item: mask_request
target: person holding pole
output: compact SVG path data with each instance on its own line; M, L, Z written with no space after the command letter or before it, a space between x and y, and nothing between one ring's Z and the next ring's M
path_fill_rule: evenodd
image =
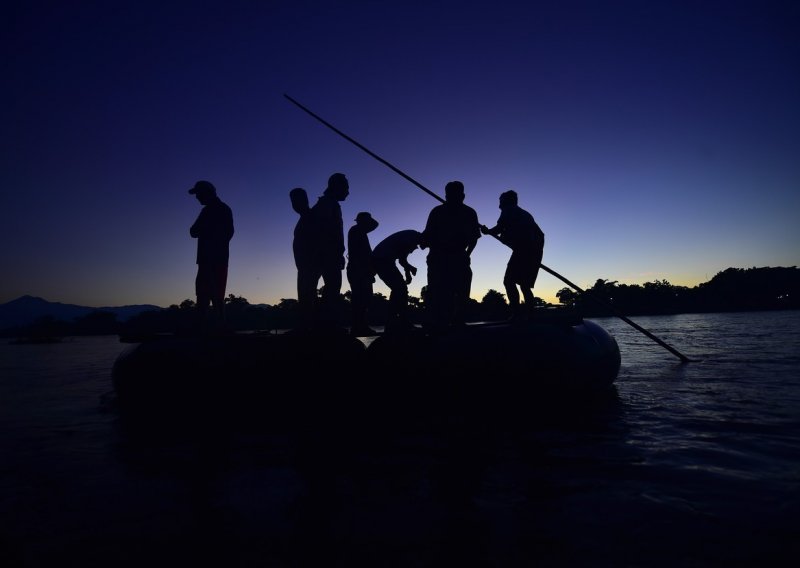
M427 295L425 302L428 306L428 326L431 332L441 331L451 326L460 326L465 324L465 311L470 294L472 275L470 256L481 235L477 212L464 203L465 195L463 182L451 181L445 186L445 202L435 207L430 213L422 237L422 248L429 247L427 259L428 271Z
M508 262L503 281L512 313L512 320L519 320L532 315L534 301L533 288L537 278L543 255L544 233L529 212L518 206L518 195L514 190L508 190L499 196L499 206L501 213L496 225L490 229L481 224L480 230L485 235L492 235L512 249L512 253ZM521 289L524 300L524 314L520 302L520 296L517 286Z
M442 198L398 168L334 126L287 94L283 94L285 98L302 110L371 156L426 193L440 202L445 202ZM678 357L684 363L692 362L692 360L625 316L619 313L610 304L606 304L594 296L590 296L610 310L618 317ZM573 289L581 293L586 291L562 275L541 263L539 267L562 281Z

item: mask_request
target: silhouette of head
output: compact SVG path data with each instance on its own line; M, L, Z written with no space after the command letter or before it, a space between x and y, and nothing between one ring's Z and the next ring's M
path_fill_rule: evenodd
M289 194L292 207L297 214L303 215L309 211L308 197L305 189L298 187L291 190Z
M427 248L427 243L422 233L418 232L417 233L417 244L419 248L425 250L423 249Z
M356 223L363 228L366 232L370 232L378 227L379 223L373 218L369 212L359 212L355 219Z
M323 194L332 197L338 201L344 201L349 194L349 184L345 175L341 173L334 173L329 178L327 187Z
M502 208L508 206L514 206L518 204L518 196L516 192L512 190L508 190L500 195L499 202L499 207Z
M445 198L448 203L463 203L465 196L463 183L459 181L451 181L446 184L445 191Z
M204 180L201 180L196 182L194 186L189 190L189 194L194 194L201 204L206 204L211 198L216 196L216 188L212 183Z

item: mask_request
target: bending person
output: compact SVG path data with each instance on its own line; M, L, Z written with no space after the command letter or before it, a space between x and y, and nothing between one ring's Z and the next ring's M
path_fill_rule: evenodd
M390 311L388 320L385 327L387 333L408 331L414 327L408 317L408 286L418 269L409 263L407 257L419 247L424 248L422 244L422 234L415 230L403 230L388 236L375 247L372 254L373 264L378 276L391 290L389 299ZM400 272L397 266L398 262L404 269L404 277Z

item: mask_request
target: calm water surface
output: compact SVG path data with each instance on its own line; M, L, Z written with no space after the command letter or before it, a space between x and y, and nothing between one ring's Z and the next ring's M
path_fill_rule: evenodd
M316 431L297 435L251 431L222 431L211 426L198 432L152 437L131 432L120 418L110 380L110 366L125 346L114 337L75 338L56 345L0 345L0 554L6 566L135 566L186 565L199 561L224 566L795 566L800 539L800 312L641 317L632 319L697 362L682 365L674 356L617 318L595 320L618 338L623 365L613 391L598 401L520 430L397 436L351 447ZM214 408L208 408L208 425L215 424Z

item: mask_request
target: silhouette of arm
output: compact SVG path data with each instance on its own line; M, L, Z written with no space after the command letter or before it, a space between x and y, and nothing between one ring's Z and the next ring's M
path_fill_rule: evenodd
M407 254L398 258L399 264L403 267L406 272L411 272L412 274L416 274L417 270L414 266L409 263L407 259Z
M207 229L208 221L207 223L208 214L205 206L201 211L196 220L190 228L190 236L193 238L198 238L204 235Z
M225 232L226 240L230 241L235 233L232 212L229 207L227 210Z
M325 256L331 260L336 258L341 269L345 267L345 248L343 228L341 210L337 204L329 199L321 198L311 211L314 215L314 223L318 231L318 245L324 252Z
M436 240L434 235L438 222L439 207L435 207L429 214L426 223L426 225L421 234L421 243L424 248L431 248L432 241Z
M497 237L499 233L499 226L495 226L491 228L489 228L484 225L480 225L480 229L482 234L487 235L489 235Z
M477 242L481 235L480 224L478 220L477 213L473 210L471 210L472 224L470 239L466 250L468 255L470 255L476 246Z
M507 214L501 213L495 226L491 228L488 228L484 225L480 225L480 232L485 235L490 235L496 238L502 243L512 248L510 243L506 237L509 226L509 220Z
M488 228L481 224L481 232L485 235L490 235L498 239L502 243L509 247L511 246L508 241L504 238L502 226L498 225L494 226L496 227Z
M416 267L410 264L407 259L407 253L406 256L402 256L398 258L398 262L404 269L405 277L405 281L407 285L411 282L413 275L416 275L417 271Z

